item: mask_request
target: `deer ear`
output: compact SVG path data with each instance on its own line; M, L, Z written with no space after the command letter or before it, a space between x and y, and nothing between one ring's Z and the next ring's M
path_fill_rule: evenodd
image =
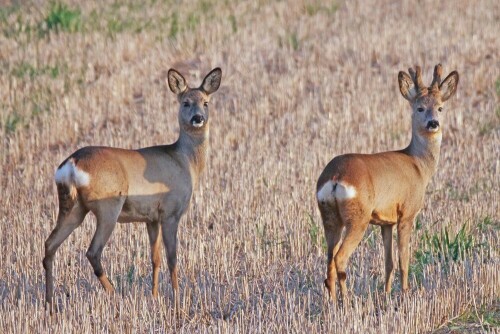
M222 74L222 72L220 68L215 68L207 74L207 75L204 79L200 87L201 91L202 90L209 95L217 91L220 85Z
M414 83L410 76L406 73L402 71L400 71L398 75L398 79L400 91L404 98L410 101L414 100L417 94L417 91Z
M174 69L170 69L168 72L168 76L167 81L169 87L172 92L178 95L184 92L187 88L186 81L182 75Z
M447 100L456 93L457 87L459 80L459 76L457 71L453 71L445 78L441 84L440 83L439 89L441 93L441 98L443 102Z

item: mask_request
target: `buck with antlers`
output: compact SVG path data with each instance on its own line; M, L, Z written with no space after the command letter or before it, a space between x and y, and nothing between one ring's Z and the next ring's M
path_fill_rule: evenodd
M59 166L55 174L59 200L59 212L56 225L45 243L45 256L42 262L46 272L46 303L52 304L54 284L53 272L53 262L56 251L62 243L82 222L89 210L95 214L97 221L96 230L86 255L92 266L95 274L106 291L113 292L114 288L104 272L101 262L101 254L117 222L145 222L150 242L153 271L153 281L152 294L157 297L160 260L160 229L167 254L167 261L174 293L178 290L176 259L177 249L177 231L180 218L187 209L192 195L192 190L205 163L209 131L209 116L208 105L211 95L219 88L222 73L220 68L215 68L205 78L199 88L189 88L183 76L172 68L168 73L168 85L177 98L180 104L178 115L180 134L178 140L172 145L156 146L134 150L130 150L107 147L86 147L76 151Z
M426 188L437 167L442 136L439 115L443 108L443 103L456 93L459 77L455 70L441 82L442 68L439 63L435 68L431 86L427 87L423 84L421 68L409 69L410 76L404 72L399 72L398 78L400 91L404 98L408 100L412 109L412 137L409 146L402 150L371 154L347 154L335 157L324 169L317 183L317 199L323 222L328 247L327 274L325 284L332 298L336 297L335 282L338 277L342 297L346 298L346 268L349 258L360 242L369 223L381 226L385 257L385 292L390 292L393 279L393 227L397 227L399 259L403 292L408 289L409 243L415 217L422 207ZM344 228L346 229L344 239L341 243L341 235Z

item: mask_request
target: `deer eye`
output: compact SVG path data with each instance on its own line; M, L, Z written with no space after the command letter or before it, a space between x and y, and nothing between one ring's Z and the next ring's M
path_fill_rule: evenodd
M439 107L438 110L440 112L442 112L443 108L444 107Z
M424 108L420 107L418 108L417 109L418 112L423 112L424 110Z
M187 101L183 103L184 108L185 107L189 107L189 105L190 107L189 102L187 102Z

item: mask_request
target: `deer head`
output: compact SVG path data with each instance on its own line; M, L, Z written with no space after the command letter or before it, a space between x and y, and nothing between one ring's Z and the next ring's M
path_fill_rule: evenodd
M181 131L184 131L191 135L197 135L206 133L208 129L209 114L208 105L211 94L218 90L221 81L222 73L221 68L215 68L205 77L199 88L191 88L187 86L186 81L180 73L173 69L169 69L167 82L171 91L176 94L180 104L178 117Z
M443 103L456 93L459 76L456 71L451 72L441 83L442 69L441 64L437 64L434 69L433 80L429 88L423 84L422 73L420 66L415 66L415 70L409 67L409 75L403 71L399 72L398 78L400 91L404 98L408 100L412 108L412 119L413 129L418 134L426 137L441 133L441 129L439 119L439 114L443 109Z

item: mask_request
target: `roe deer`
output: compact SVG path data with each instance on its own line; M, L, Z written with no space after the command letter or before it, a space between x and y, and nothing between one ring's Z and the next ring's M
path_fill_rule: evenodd
M346 268L349 258L360 242L369 224L381 225L385 256L385 292L390 293L393 277L393 227L397 225L399 258L403 292L408 289L409 244L414 220L423 205L425 190L437 167L442 136L439 115L445 102L456 92L459 76L455 70L441 83L442 68L440 64L435 66L432 84L428 87L424 86L420 66L409 70L410 76L404 72L399 72L398 78L400 91L404 98L408 100L412 109L412 137L409 146L402 150L370 154L347 154L336 157L328 163L317 181L317 201L322 218L328 247L326 287L332 299L336 299L335 281L338 277L343 300L347 296L346 279ZM340 241L344 226L346 230L344 240Z
M199 88L189 88L183 76L172 68L168 73L168 85L171 91L176 94L180 105L178 115L180 130L179 138L174 144L131 150L106 147L86 147L78 150L61 163L55 174L59 200L59 212L56 225L45 243L45 256L42 262L46 272L46 302L52 306L54 284L53 271L54 256L59 246L82 222L89 210L95 214L97 221L96 230L86 255L92 266L95 274L106 291L113 292L114 288L104 272L101 262L102 251L117 222L145 222L150 242L153 272L152 291L153 296L158 296L158 280L161 261L160 252L160 229L167 254L167 261L174 293L177 296L178 286L176 261L178 224L181 217L187 209L199 175L204 167L208 142L209 128L209 117L208 104L211 96L219 87L222 75L221 68L214 68L204 79Z

